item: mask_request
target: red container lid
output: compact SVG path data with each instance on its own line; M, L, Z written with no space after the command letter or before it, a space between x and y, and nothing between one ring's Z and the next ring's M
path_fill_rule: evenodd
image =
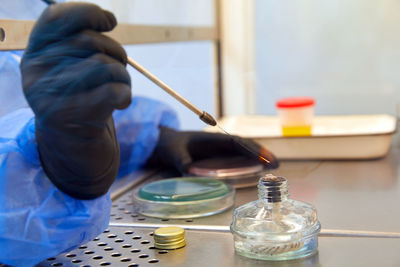
M301 107L312 106L315 104L315 100L313 98L309 97L289 97L291 98L286 98L280 99L277 101L276 102L276 107L279 108L294 108Z

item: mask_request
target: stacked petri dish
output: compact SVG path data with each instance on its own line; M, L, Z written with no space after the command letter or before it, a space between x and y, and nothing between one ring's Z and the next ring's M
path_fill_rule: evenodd
M224 182L236 188L254 187L258 182L259 177L265 174L264 165L258 161L250 158L243 157L237 156L239 157L223 157L207 159L194 162L189 168L189 174L204 177L211 177Z

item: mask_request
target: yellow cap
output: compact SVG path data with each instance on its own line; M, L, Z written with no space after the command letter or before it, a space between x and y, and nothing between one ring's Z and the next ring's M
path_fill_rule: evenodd
M155 243L155 247L161 249L175 249L180 248L186 245L185 238L185 232L183 228L178 227L174 227L170 226L172 227L162 227L155 230L153 235Z

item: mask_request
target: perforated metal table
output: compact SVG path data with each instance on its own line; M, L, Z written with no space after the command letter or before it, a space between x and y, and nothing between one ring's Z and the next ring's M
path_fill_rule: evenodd
M400 239L325 237L319 237L319 253L312 257L301 260L278 262L269 262L246 259L234 253L232 237L230 233L220 231L221 227L225 228L230 224L233 209L221 214L197 219L183 220L164 220L144 217L136 213L132 205L131 196L138 184L159 178L166 175L152 171L139 173L120 181L113 189L113 204L109 229L93 241L80 248L44 261L39 266L203 266L360 266L400 266ZM400 149L394 144L388 156L382 159L366 161L284 161L274 173L288 178L292 198L311 203L316 206L323 229L324 228L400 232L400 178L399 173ZM169 251L154 249L151 233L157 227L163 225L180 225L188 229L186 234L187 246L181 249ZM252 189L241 189L237 191L236 206L257 199L256 188Z

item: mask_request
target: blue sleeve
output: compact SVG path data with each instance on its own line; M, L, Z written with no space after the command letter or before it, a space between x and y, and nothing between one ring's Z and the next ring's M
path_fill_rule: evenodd
M124 110L118 110L114 112L115 126L120 147L121 155L121 162L118 177L124 176L138 169L145 164L155 148L158 141L159 131L159 126L165 126L176 129L180 126L175 112L167 105L155 100L143 97L139 97L135 96L132 100L131 106Z
M109 212L111 204L109 194L93 200L78 200L68 196L56 188L49 180L41 167L35 141L33 113L28 109L20 109L0 118L0 262L14 266L30 266L47 258L72 249L78 245L90 241L99 234L107 227L109 220Z
M2 116L18 109L28 107L28 104L24 96L22 86L21 79L21 74L19 68L19 62L21 58L23 51L0 51L0 116Z

